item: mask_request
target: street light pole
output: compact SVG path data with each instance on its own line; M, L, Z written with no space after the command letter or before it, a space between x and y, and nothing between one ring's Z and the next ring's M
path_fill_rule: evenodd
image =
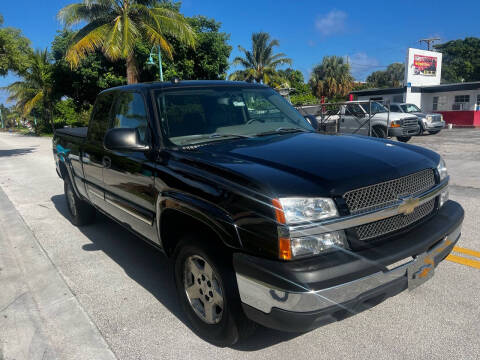
M161 50L160 45L154 45L151 49L149 58L146 64L149 65L154 65L155 63L153 59L153 50L156 46L158 55L159 75L160 81L164 82L163 76L162 59L161 54Z

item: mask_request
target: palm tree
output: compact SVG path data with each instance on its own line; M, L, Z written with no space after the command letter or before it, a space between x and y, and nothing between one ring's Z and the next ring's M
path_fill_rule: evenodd
M342 57L334 56L327 56L323 58L322 63L315 66L312 72L311 77L309 82L312 88L313 93L318 97L325 96L329 98L332 98L336 96L346 96L352 90L354 79L350 72L350 66L346 63Z
M169 35L190 46L195 46L195 33L182 14L176 11L161 5L158 1L146 0L83 0L83 2L68 5L59 11L58 17L68 28L83 22L88 23L76 33L66 55L66 60L75 68L79 63L88 54L100 49L109 60L116 61L121 59L126 60L127 70L127 83L138 83L138 66L133 54L135 43L145 39L153 45L160 45L164 52L171 58L173 49L165 36Z
M28 68L22 76L23 80L15 82L5 88L9 93L8 101L16 101L16 106L22 117L28 116L35 107L39 108L43 113L43 121L52 120L53 93L52 74L52 64L50 63L47 50L37 50L29 56Z
M237 70L229 76L229 80L241 80L260 83L269 84L276 75L276 68L281 65L286 64L291 64L292 60L283 53L274 54L273 51L275 46L279 46L278 40L272 39L268 33L262 32L252 34L252 50L247 50L240 46L237 48L244 53L244 57L236 57L233 62L233 65L239 66L243 66L244 70Z

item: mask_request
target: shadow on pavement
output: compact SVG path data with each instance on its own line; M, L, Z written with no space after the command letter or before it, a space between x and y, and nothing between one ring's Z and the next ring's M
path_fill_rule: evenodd
M145 242L103 214L98 213L94 224L78 228L92 243L82 246L83 251L102 251L123 268L128 276L148 291L185 325L191 328L183 315L177 300L173 271L173 262L158 250ZM286 333L259 326L253 336L240 344L236 344L233 348L240 351L253 351L263 349L284 341L292 339L300 335L295 333ZM65 195L55 195L51 199L55 207L66 219L70 220Z
M29 154L36 150L36 147L29 147L31 148L26 148L8 149L4 149L0 150L0 157L4 157L19 156Z

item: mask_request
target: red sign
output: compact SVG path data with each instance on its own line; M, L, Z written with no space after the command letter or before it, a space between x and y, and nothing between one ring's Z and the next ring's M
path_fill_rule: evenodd
M416 75L434 76L436 75L437 63L437 57L418 55L414 55L414 60L413 64L415 76Z

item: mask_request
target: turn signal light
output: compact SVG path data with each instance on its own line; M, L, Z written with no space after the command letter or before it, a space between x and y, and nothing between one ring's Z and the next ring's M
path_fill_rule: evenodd
M292 253L291 249L290 238L279 238L279 258L282 260L290 260L292 257Z
M390 125L391 128L399 128L402 126L400 124L392 123Z

